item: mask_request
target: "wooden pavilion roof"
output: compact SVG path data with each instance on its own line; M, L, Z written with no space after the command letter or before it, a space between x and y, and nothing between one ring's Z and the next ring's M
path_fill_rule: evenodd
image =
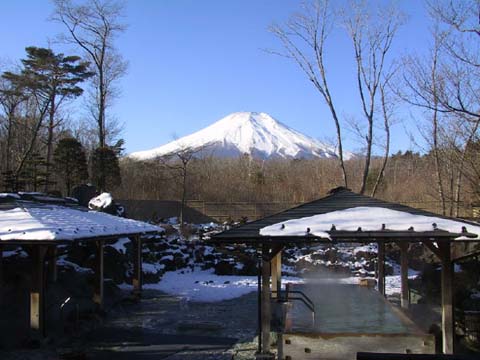
M317 242L361 242L405 240L411 242L429 240L451 240L458 238L480 241L476 234L468 233L465 227L472 226L480 226L478 223L440 215L427 211L410 207L405 205L385 201L368 196L359 194L342 187L331 190L327 196L278 213L222 232L211 236L210 241L220 243L294 243ZM330 239L306 233L301 236L265 236L260 234L260 230L268 226L295 219L300 219L317 215L330 213L336 211L349 209L357 207L385 208L414 215L420 215L455 221L466 225L462 230L460 226L458 232L451 232L433 228L429 231L416 231L407 224L405 230L389 230L388 228L376 231L340 231L333 228L329 231Z
M0 244L32 245L68 243L72 241L88 241L109 240L136 235L162 233L163 228L143 222L112 215L102 212L94 211L80 205L73 199L56 197L40 193L0 193Z

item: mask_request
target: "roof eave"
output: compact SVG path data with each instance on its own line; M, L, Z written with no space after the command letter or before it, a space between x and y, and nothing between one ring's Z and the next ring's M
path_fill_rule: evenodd
M91 237L84 237L72 239L60 239L42 240L26 239L22 239L0 240L0 245L61 245L70 244L73 242L80 242L103 241L116 240L116 239L124 237L138 236L157 235L155 234L162 235L163 231L145 231L147 232L126 233L110 235Z
M284 242L282 243L297 242L316 242L320 243L343 242L373 242L377 241L388 242L410 239L415 239L421 243L421 240L450 241L460 237L468 238L457 241L480 241L476 234L468 233L454 233L438 230L421 232L411 231L332 231L328 232L331 238L319 237L312 235L288 236L252 236L248 237L242 236L225 236L221 233L213 236L206 242L215 243L254 243L256 242L269 243Z

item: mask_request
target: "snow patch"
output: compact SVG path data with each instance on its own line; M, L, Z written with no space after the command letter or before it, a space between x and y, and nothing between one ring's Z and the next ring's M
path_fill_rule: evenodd
M103 193L99 195L98 196L91 199L88 204L89 209L94 210L99 209L103 209L107 208L112 204L113 200L112 195L109 193Z
M71 268L77 272L82 273L93 273L93 270L89 268L85 268L78 265L65 259L64 257L59 257L61 258L57 259L57 266L61 266Z
M144 289L160 290L169 294L184 298L189 301L206 302L214 302L236 298L257 290L257 276L234 276L227 275L225 276L215 275L213 270L203 270L195 269L194 271L186 270L166 272L159 283L153 284L143 284ZM300 283L304 281L298 278L285 277L282 281L293 283ZM123 284L122 289L130 288Z
M126 254L127 249L126 249L125 245L131 241L129 238L125 237L121 238L120 238L114 243L108 245L110 246L117 250L117 251L121 253Z
M145 273L156 274L161 271L165 268L165 265L157 263L143 263L142 266L142 271ZM150 284L146 284L143 286L145 289L145 285L147 286Z

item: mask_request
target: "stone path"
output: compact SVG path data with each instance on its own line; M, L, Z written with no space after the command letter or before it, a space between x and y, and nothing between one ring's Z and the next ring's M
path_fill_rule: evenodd
M129 359L166 359L171 360L188 359L223 360L235 358L238 352L238 357L247 357L255 351L254 339L256 331L256 294L252 293L236 299L214 303L203 303L187 302L179 298L167 295L157 291L145 291L142 300L135 304L118 305L109 315L104 325L89 334L85 341L87 358L94 360L112 359L114 354L116 360Z
M146 290L140 302L128 302L124 301L109 309L102 324L67 343L62 346L46 344L37 349L5 352L0 351L0 360L58 360L62 359L83 360L163 359L168 360L235 360L252 359L256 350L257 312L257 300L256 293L251 293L235 299L213 303L205 303L187 302L177 297L171 296L158 291Z

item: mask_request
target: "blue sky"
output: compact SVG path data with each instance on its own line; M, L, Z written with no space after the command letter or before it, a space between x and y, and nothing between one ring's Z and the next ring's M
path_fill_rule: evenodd
M320 96L298 68L290 60L271 55L261 49L280 47L267 28L271 23L285 21L290 14L300 8L300 0L131 0L126 2L126 21L128 28L116 43L129 64L128 73L121 81L122 94L111 111L124 125L123 137L126 141L126 152L149 149L198 130L235 111L258 111L266 112L291 127L319 139L333 141L335 134L329 111ZM0 2L0 31L2 39L0 59L15 61L23 57L25 46L45 46L64 30L60 25L47 21L54 5L48 0L19 0ZM333 37L328 45L327 61L330 69L329 75L333 95L341 116L360 116L357 90L355 86L352 50L347 38L340 35ZM428 44L428 26L422 1L404 0L398 4L408 16L408 22L401 30L395 42L392 55L399 56L408 52L421 52ZM402 106L397 113L403 123L393 128L392 151L411 149L413 145L404 129L416 130L410 107ZM355 151L359 146L353 135L345 132L345 147ZM73 50L53 44L53 49L70 54ZM379 1L371 1L373 7Z

